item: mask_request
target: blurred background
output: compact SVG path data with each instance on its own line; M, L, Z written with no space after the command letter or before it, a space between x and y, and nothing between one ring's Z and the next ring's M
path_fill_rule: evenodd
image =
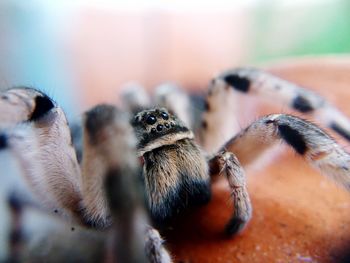
M4 88L20 85L35 86L45 91L56 99L70 115L75 115L93 104L100 102L117 102L119 89L125 82L136 81L149 89L165 81L172 81L191 89L200 88L204 90L209 80L221 70L242 65L262 65L289 57L331 54L343 54L350 51L350 2L345 0L262 0L168 1L153 0L147 1L130 0L126 1L98 0L71 1L57 0L0 0L0 87Z

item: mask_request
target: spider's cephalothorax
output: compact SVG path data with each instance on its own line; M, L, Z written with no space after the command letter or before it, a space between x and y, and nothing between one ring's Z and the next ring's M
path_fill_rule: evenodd
M149 206L153 218L157 223L162 223L175 216L188 207L207 203L210 198L210 184L208 172L208 166L203 154L194 141L193 133L175 116L171 114L164 108L155 108L157 109L146 110L136 114L132 123L139 143L138 148L139 155L143 157L144 163L143 173L144 175L146 192Z

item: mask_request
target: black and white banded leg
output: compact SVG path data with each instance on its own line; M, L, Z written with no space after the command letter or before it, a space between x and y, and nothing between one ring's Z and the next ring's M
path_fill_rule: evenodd
M291 147L301 156L322 173L350 191L350 155L325 132L315 125L305 120L291 115L281 114L273 114L261 118L254 122L226 143L222 148L234 153L244 167L257 159L267 150L281 140Z
M284 80L269 73L253 68L237 68L239 69L230 70L223 73L213 80L213 85L225 85L240 93L256 95L265 99L270 102L278 105L287 106L301 113L310 115L321 124L323 124L332 129L346 139L350 141L350 120L332 104L316 93L291 82Z

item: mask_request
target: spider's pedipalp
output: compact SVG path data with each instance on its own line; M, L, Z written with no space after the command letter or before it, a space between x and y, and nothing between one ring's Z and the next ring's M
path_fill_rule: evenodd
M249 221L252 215L252 207L248 192L246 186L246 179L244 171L235 155L231 152L221 151L212 158L209 162L211 176L218 174L224 174L228 182L230 188L234 206L234 212L229 222L226 226L225 230L227 235L231 235L236 234L242 231L245 227Z
M284 106L287 105L291 108L301 113L312 115L316 120L332 129L344 138L350 141L350 120L335 107L315 92L308 90L296 84L292 83L260 70L251 68L237 68L239 69L230 70L222 74L215 79L217 83L223 82L234 90L242 93L258 95L275 104Z
M328 134L312 123L291 115L281 114L275 114L266 116L254 122L249 126L225 144L223 148L233 152L244 166L253 162L265 151L281 139L295 150L298 154L302 156L314 166L318 168L323 173L333 179L344 187L350 191L350 155L339 146Z

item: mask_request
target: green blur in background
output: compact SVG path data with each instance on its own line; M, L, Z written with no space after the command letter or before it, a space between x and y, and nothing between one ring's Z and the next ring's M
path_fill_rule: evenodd
M309 8L306 0L304 6L300 4L295 6L282 6L280 1L261 1L254 9L252 17L251 30L249 45L248 60L254 62L262 62L283 57L307 55L336 54L349 53L350 49L350 1L346 0L336 0L332 1L325 1L320 4L310 4Z

